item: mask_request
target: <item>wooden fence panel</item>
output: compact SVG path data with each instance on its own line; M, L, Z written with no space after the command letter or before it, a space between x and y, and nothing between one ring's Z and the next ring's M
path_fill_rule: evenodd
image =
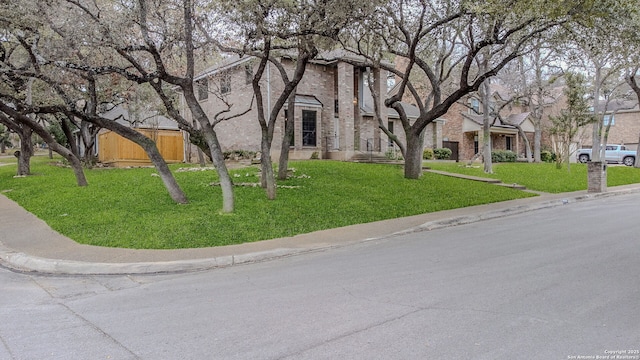
M124 166L132 164L151 164L146 153L140 146L129 140L111 131L107 131L100 134L98 138L99 160L106 163L113 163L117 166ZM167 162L184 162L184 147L183 136L181 131L165 130L135 129L155 141L160 153Z

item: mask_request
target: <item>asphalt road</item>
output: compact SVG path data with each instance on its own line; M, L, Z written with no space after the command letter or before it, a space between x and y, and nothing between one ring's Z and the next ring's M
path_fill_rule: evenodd
M580 358L640 359L640 193L583 202L468 225L411 234L261 263L187 274L135 276L45 276L15 273L0 268L0 359L563 359Z

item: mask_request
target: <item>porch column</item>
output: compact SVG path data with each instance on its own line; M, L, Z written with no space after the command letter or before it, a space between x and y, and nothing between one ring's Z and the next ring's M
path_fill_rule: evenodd
M387 126L388 120L388 112L384 102L387 92L386 71L382 71L376 67L372 69L373 72L374 86L377 90L378 94L378 97L377 101L379 105L380 121L385 126ZM379 127L379 123L375 121L375 117L373 126L374 128L374 149L379 152L383 151L382 140L381 134L382 132Z
M337 66L338 75L337 78L337 95L339 107L338 116L340 120L340 132L339 136L340 150L345 152L346 159L350 158L354 151L354 130L355 126L354 117L354 100L355 96L354 91L354 66L340 61Z
M443 138L442 133L443 133L442 129L443 125L446 121L443 119L437 119L433 122L434 142L434 148L442 148L443 146Z

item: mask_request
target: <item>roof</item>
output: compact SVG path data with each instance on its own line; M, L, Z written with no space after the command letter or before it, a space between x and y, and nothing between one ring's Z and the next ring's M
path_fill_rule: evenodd
M400 104L404 110L407 115L408 119L416 119L419 117L420 113L419 109L415 106L404 102L400 102ZM365 116L369 116L374 117L374 109L370 106L368 104L364 104L361 108L361 115ZM387 117L395 119L399 119L400 117L398 113L395 109L391 108L387 108Z
M197 80L220 73L244 63L251 61L255 57L249 56L245 56L241 57L235 54L227 57L213 66L206 69L194 77L194 80Z
M530 114L530 112L526 112L518 114L511 114L505 118L503 118L504 122L503 126L509 126L518 125L518 126L523 124ZM469 114L462 113L463 117L464 117L480 125L484 124L483 123L483 115ZM497 119L494 118L493 122L495 122Z
M615 99L611 100L607 103L603 101L598 102L595 106L596 110L602 112L600 111L606 110L606 112L615 112L623 110L630 110L638 108L638 101L633 100Z
M137 128L151 128L173 130L178 130L178 126L175 121L160 114L156 111L146 110L141 111L137 120L132 119L132 115L126 105L121 104L101 114L105 118L113 120L122 125Z
M315 96L311 95L302 95L296 94L295 97L295 101L296 105L305 106L322 107L323 105Z

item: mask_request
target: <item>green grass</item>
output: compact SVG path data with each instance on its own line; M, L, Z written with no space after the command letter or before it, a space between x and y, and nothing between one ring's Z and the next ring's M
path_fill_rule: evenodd
M359 164L330 161L314 161L292 162L296 177L279 183L290 188L279 188L275 202L267 200L263 189L256 187L236 187L236 211L232 214L221 214L221 190L209 185L218 179L215 171L175 172L177 179L190 200L190 204L178 205L171 201L154 169L97 169L85 171L90 185L85 188L77 187L71 169L50 165L47 157L34 157L32 163L33 177L14 178L15 166L0 166L0 191L45 221L56 230L81 243L113 247L169 249L227 245L295 235L330 228L531 196L532 194L486 184L426 173L420 180L408 180L404 178L400 166ZM258 182L257 169L253 167L232 171L235 182Z
M503 182L508 184L515 183L523 185L532 190L554 193L578 191L587 189L587 166L583 164L571 164L571 172L567 171L566 165L561 169L557 169L555 164L547 163L534 164L520 163L503 163L493 164L493 174L484 174L483 164L475 164L471 167L467 167L465 163L429 162L425 164L435 170L445 171L483 177L499 179ZM613 186L640 183L640 169L623 166L608 166L607 175L607 186Z

